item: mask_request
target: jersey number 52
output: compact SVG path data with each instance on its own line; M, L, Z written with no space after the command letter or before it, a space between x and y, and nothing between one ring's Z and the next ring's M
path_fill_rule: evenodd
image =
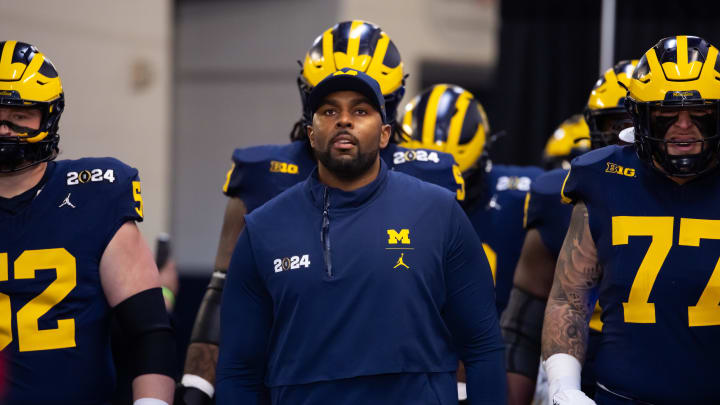
M57 319L57 328L47 329L39 329L38 319L44 315L53 307L62 301L76 287L76 260L68 251L63 248L28 250L23 252L13 263L15 280L26 279L34 279L36 271L42 271L46 269L56 269L56 278L47 288L24 305L16 312L18 348L22 352L57 349L75 347L75 319ZM0 350L4 349L13 340L12 327L12 312L10 296L0 293ZM0 283L9 280L8 253L0 253Z

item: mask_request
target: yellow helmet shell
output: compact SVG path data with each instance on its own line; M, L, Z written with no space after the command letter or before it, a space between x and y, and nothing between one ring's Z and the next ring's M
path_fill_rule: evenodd
M34 46L17 41L0 42L0 105L6 105L24 107L37 106L44 110L46 125L48 120L54 117L58 120L64 103L64 97L60 78L52 62ZM47 137L49 128L40 128L45 130L23 140L31 143L39 141ZM56 122L49 122L50 126L56 126Z
M636 102L660 102L708 99L713 100L720 99L720 73L716 67L718 63L718 49L699 37L681 35L674 37L663 39L645 53L634 72L630 82L628 96Z
M619 62L613 67L605 71L595 84L592 90L587 103L587 108L591 110L600 110L612 108L624 108L624 100L627 92L627 88L630 84L632 74L639 60L626 60ZM618 83L622 83L623 87Z
M554 132L552 136L548 139L544 152L544 158L548 160L563 159L568 161L573 157L590 150L591 145L589 128L584 118L581 114L576 114L565 120L561 124Z
M403 66L399 52L389 36L376 25L372 23L360 20L354 20L339 23L329 28L315 40L305 57L302 69L302 76L308 86L313 87L326 77L338 70L345 68L351 68L365 73L377 80L384 95L389 95L403 86L404 77Z

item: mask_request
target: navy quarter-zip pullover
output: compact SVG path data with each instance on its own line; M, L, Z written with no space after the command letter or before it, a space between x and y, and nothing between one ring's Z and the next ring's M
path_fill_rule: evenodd
M401 173L389 171L383 161L377 179L351 193L328 187L318 181L317 171L249 215L233 255L223 295L220 353L217 374L217 399L219 404L458 404L455 377L458 357L466 364L470 404L505 404L506 390L502 342L496 314L492 276L477 233L450 192Z

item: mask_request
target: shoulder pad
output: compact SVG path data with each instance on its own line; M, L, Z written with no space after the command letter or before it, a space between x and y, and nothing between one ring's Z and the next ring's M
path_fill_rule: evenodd
M397 166L399 171L401 165L439 166L444 167L455 165L455 159L451 154L426 148L407 148L391 143L385 149L381 150L381 156L391 168Z
M297 146L304 146L305 142L294 142L286 145L262 145L235 149L232 156L232 160L236 163L255 163L273 160L284 159L293 156L299 150L304 151L304 148L300 148Z
M491 171L496 173L501 176L503 175L510 176L524 176L533 179L540 175L544 173L543 169L539 167L535 166L526 166L504 165L493 165Z
M577 201L586 199L589 191L594 187L600 187L607 179L601 177L610 163L625 162L625 157L623 151L628 147L622 146L612 145L590 151L573 159L570 170L563 183L561 191L561 197L563 202L569 204Z
M444 188L456 194L458 200L465 199L464 181L455 160L451 154L429 149L411 149L402 147L396 144L389 144L386 148L381 150L380 155L387 165L390 170L401 172Z
M591 166L599 163L604 164L604 162L612 157L617 153L618 153L625 147L616 145L612 145L589 151L573 159L570 166L574 169L575 168L585 166Z
M306 178L316 165L305 141L298 141L285 145L267 145L236 149L233 154L233 167L228 171L222 190L228 196L242 199L249 212L288 188Z
M508 192L505 194L517 195L524 199L525 193L530 191L531 185L536 177L543 172L541 168L530 166L525 167L519 166L493 165L489 173L487 173L489 185L491 188L491 192Z
M128 220L143 221L143 209L142 188L137 169L133 168L114 158L83 158L75 160L62 160L57 162L57 166L53 175L53 182L59 182L62 190L87 201L92 200L97 207L104 212L105 222L111 224L112 233L123 223Z
M551 195L555 195L559 196L562 186L564 180L569 170L563 169L555 169L544 173L535 178L531 187L533 194Z
M62 175L67 186L78 186L84 184L92 184L98 187L106 188L123 187L127 183L133 180L138 180L138 170L129 166L115 158L106 157L104 158L83 158L75 160L62 160L57 162L57 166L58 174Z

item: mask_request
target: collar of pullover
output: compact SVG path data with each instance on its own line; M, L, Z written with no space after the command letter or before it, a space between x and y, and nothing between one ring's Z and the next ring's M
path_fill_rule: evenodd
M345 191L327 186L319 181L317 167L313 171L306 182L305 189L314 205L320 209L324 209L326 200L326 192L330 211L357 208L367 203L375 198L384 188L387 182L387 174L388 170L384 161L380 158L380 170L377 177L370 183L360 188L350 191Z

